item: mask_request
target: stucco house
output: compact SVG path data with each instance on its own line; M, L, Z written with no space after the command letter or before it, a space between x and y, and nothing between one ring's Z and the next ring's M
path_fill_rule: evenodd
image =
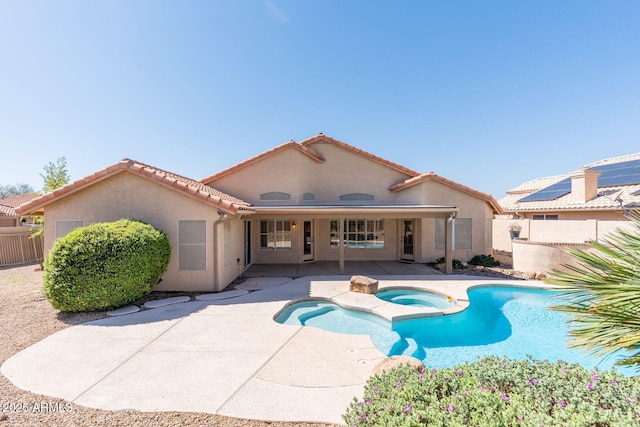
M18 227L31 225L32 219L18 214L16 210L19 206L39 196L33 193L27 193L0 199L0 227Z
M343 270L345 262L367 260L401 260L424 263L447 257L449 272L452 258L467 260L474 255L492 253L492 217L502 211L497 202L490 196L432 173L419 173L322 134L298 143L290 141L199 181L180 176L142 163L127 159L21 206L21 213L45 214L45 247L48 251L56 239L78 226L127 217L143 220L165 231L169 237L173 250L169 266L157 290L220 291L252 264L297 263L334 260Z
M539 178L522 184L508 191L506 196L498 201L505 213L494 220L494 249L512 251L514 268L523 271L549 271L571 261L561 250L568 245L586 248L589 241L601 241L616 228L628 226L631 214L640 210L640 153L605 159L584 166L575 171L556 176ZM510 229L517 228L519 239L511 240Z
M20 195L8 197L0 200L0 267L12 265L17 265L41 260L43 256L43 241L42 236L33 237L33 218L21 215L15 210L21 205L39 196L36 194L28 193Z

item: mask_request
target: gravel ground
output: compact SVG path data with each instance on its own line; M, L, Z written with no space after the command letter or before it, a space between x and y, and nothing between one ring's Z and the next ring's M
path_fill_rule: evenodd
M235 426L312 427L327 426L327 424L305 423L264 422L251 420L229 418L212 414L167 412L152 413L136 412L114 412L84 407L58 399L30 393L17 388L4 376L0 375L0 427L11 426L46 426L50 427L123 426L213 426L228 427ZM41 340L55 332L73 325L105 317L105 313L87 313L77 314L61 313L53 309L42 293L42 272L37 264L8 268L0 268L0 365L17 352Z

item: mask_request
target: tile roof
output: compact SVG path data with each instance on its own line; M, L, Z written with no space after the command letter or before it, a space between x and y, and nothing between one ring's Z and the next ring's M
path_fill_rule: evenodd
M432 172L422 174L353 146L323 134L319 133L317 135L300 142L290 141L235 165L215 174L201 180L200 182L204 184L208 184L213 182L244 167L251 165L263 159L280 152L289 149L297 149L322 164L325 160L319 153L312 148L313 144L320 143L326 143L334 145L364 157L377 163L387 166L411 177L405 181L390 188L390 191L398 191L429 179L435 180L464 192L486 200L496 212L501 213L502 209L493 197L437 175Z
M272 149L268 150L249 159L221 171L215 174L200 180L201 183L208 184L213 182L242 168L253 164L261 160L286 150L291 149L297 150L308 156L319 163L323 163L325 160L321 155L313 150L291 140Z
M539 178L524 183L507 191L507 195L498 201L504 211L511 212L544 211L575 210L605 210L636 209L640 208L640 195L636 194L640 189L640 183L636 184L604 187L599 186L597 197L586 202L577 202L571 198L571 193L551 200L527 201L523 202L519 201L526 196L570 177L571 173L561 175ZM598 161L584 166L584 168L590 168L640 159L640 153L610 158Z
M492 196L482 192L478 191L466 186L438 175L433 172L427 172L413 177L391 187L390 192L397 192L426 181L431 180L438 182L442 184L456 189L460 191L477 197L486 201L491 205L495 212L499 214L502 213L502 208Z
M230 213L254 213L251 204L212 188L197 181L130 159L124 159L93 174L38 197L19 207L17 211L22 214L40 212L44 206L76 192L84 188L121 172L129 172L171 189L188 195Z
M307 147L319 142L323 142L338 146L342 148L365 157L371 160L411 176L418 176L420 173L370 153L323 134L324 133L320 133L315 136L300 142L300 145Z
M320 163L325 161L321 154L316 151L311 147L314 143L323 142L333 144L349 151L365 157L373 161L401 172L410 176L418 176L419 173L403 166L387 160L345 143L320 133L299 143L292 140L237 164L199 181L205 184L209 184L244 167L251 165L261 160L285 150L290 149L296 149Z
M38 194L30 193L9 197L0 200L0 216L17 216L15 209L21 205L30 201L38 197Z

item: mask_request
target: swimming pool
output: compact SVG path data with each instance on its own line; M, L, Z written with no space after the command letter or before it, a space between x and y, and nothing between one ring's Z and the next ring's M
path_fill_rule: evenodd
M450 297L431 292L421 291L405 288L393 288L382 290L376 293L375 296L385 301L403 305L419 306L426 307L432 307L442 309L454 306L456 302Z
M354 310L345 309L332 302L315 300L296 303L283 310L275 319L279 323L310 326L337 333L369 335L377 348L386 355L408 355L423 360L426 366L433 368L449 367L466 362L472 362L486 355L504 356L515 359L525 359L528 355L541 360L564 360L571 363L578 363L587 368L609 369L617 359L613 357L605 359L591 357L579 351L567 348L568 329L566 323L568 319L567 314L547 309L552 305L559 303L555 291L517 287L484 287L468 290L470 304L467 309L455 314L391 322L373 314ZM629 369L617 368L620 372L631 375L636 373Z

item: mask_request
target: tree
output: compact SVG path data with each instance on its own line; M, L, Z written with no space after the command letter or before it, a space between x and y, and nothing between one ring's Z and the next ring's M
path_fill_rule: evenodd
M51 162L44 166L44 170L45 174L40 174L44 181L43 192L48 193L68 183L70 180L66 167L66 157L62 157L57 159L55 164ZM33 238L41 236L44 234L44 217L37 216L33 218L33 222L37 227L35 232L30 236Z
M0 185L0 199L8 197L17 196L23 194L33 193L35 192L32 186L28 184L24 183L19 183L15 185Z
M578 262L578 266L564 265L566 271L554 270L546 282L566 287L561 297L566 304L551 308L571 314L570 324L571 346L590 351L594 355L603 356L621 352L623 357L617 364L634 366L640 369L640 215L636 214L632 218L633 225L630 231L618 229L602 242L590 242L591 252L572 248L565 250Z
M22 194L26 194L35 193L35 191L31 185L29 184L23 183L20 183L16 184L16 189L18 193L18 195Z
M13 186L5 185L1 185L0 188L0 199L4 199L4 198L13 196L14 195L15 187Z
M66 168L66 158L64 157L56 159L56 163L50 162L44 167L45 174L40 174L44 181L43 192L47 193L61 187L71 181Z

